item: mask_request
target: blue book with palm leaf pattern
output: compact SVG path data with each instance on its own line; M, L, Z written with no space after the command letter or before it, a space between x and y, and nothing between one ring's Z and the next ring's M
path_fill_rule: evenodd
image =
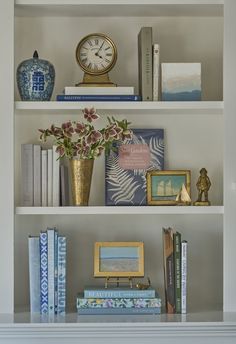
M164 169L164 129L133 129L133 136L131 140L124 144L118 142L113 146L114 150L111 150L109 154L106 158L105 167L105 173L106 205L120 205L143 206L147 204L146 191L146 172L152 170L160 170Z

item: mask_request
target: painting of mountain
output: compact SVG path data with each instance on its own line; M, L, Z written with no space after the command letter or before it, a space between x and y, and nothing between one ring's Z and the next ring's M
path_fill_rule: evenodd
M162 101L201 101L201 63L162 63L161 67L162 73Z

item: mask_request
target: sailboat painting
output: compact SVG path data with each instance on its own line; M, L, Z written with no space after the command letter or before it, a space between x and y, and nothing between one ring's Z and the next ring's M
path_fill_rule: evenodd
M172 205L181 204L186 205L191 203L190 192L190 170L174 170L172 171L151 171L147 173L147 194L148 204L153 205Z

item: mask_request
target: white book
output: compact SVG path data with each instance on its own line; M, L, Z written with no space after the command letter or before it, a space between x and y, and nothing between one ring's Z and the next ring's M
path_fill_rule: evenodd
M124 86L125 87L120 86L114 87L79 87L73 86L75 87L65 87L64 90L64 94L67 95L134 95L134 87Z
M181 246L181 312L182 314L186 314L187 312L187 241L182 241Z
M154 44L153 47L153 101L158 101L159 99L159 94L160 76L160 48L159 44Z
M48 196L47 187L48 186L47 179L47 150L42 150L41 153L42 160L41 158L42 167L41 165L42 169L41 175L42 181L42 206L46 207L47 205L47 200Z
M56 147L54 144L53 149L53 206L60 206L60 164L59 155L56 151Z
M33 185L34 181L33 170L33 144L22 144L21 147L21 202L22 206L33 206L34 202L33 201L34 196Z
M54 314L55 312L55 301L54 297L55 287L55 229L49 228L47 230L48 250L48 313L50 314Z
M28 239L28 243L29 265L29 273L30 295L30 309L31 313L40 313L40 256L39 237L31 237L31 235Z
M33 166L34 174L33 172L34 183L33 192L34 202L34 206L41 206L42 204L42 197L41 192L42 194L41 181L41 146L39 145L33 145Z
M53 153L52 149L48 149L47 152L47 161L48 179L47 196L47 205L49 206L53 206Z

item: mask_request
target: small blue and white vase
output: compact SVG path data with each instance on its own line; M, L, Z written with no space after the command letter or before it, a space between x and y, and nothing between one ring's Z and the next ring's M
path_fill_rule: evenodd
M17 69L17 81L18 89L20 94L21 100L26 101L49 101L51 98L53 92L55 80L55 70L53 65L47 60L39 59L37 51L35 51L32 58L24 61L20 63Z

